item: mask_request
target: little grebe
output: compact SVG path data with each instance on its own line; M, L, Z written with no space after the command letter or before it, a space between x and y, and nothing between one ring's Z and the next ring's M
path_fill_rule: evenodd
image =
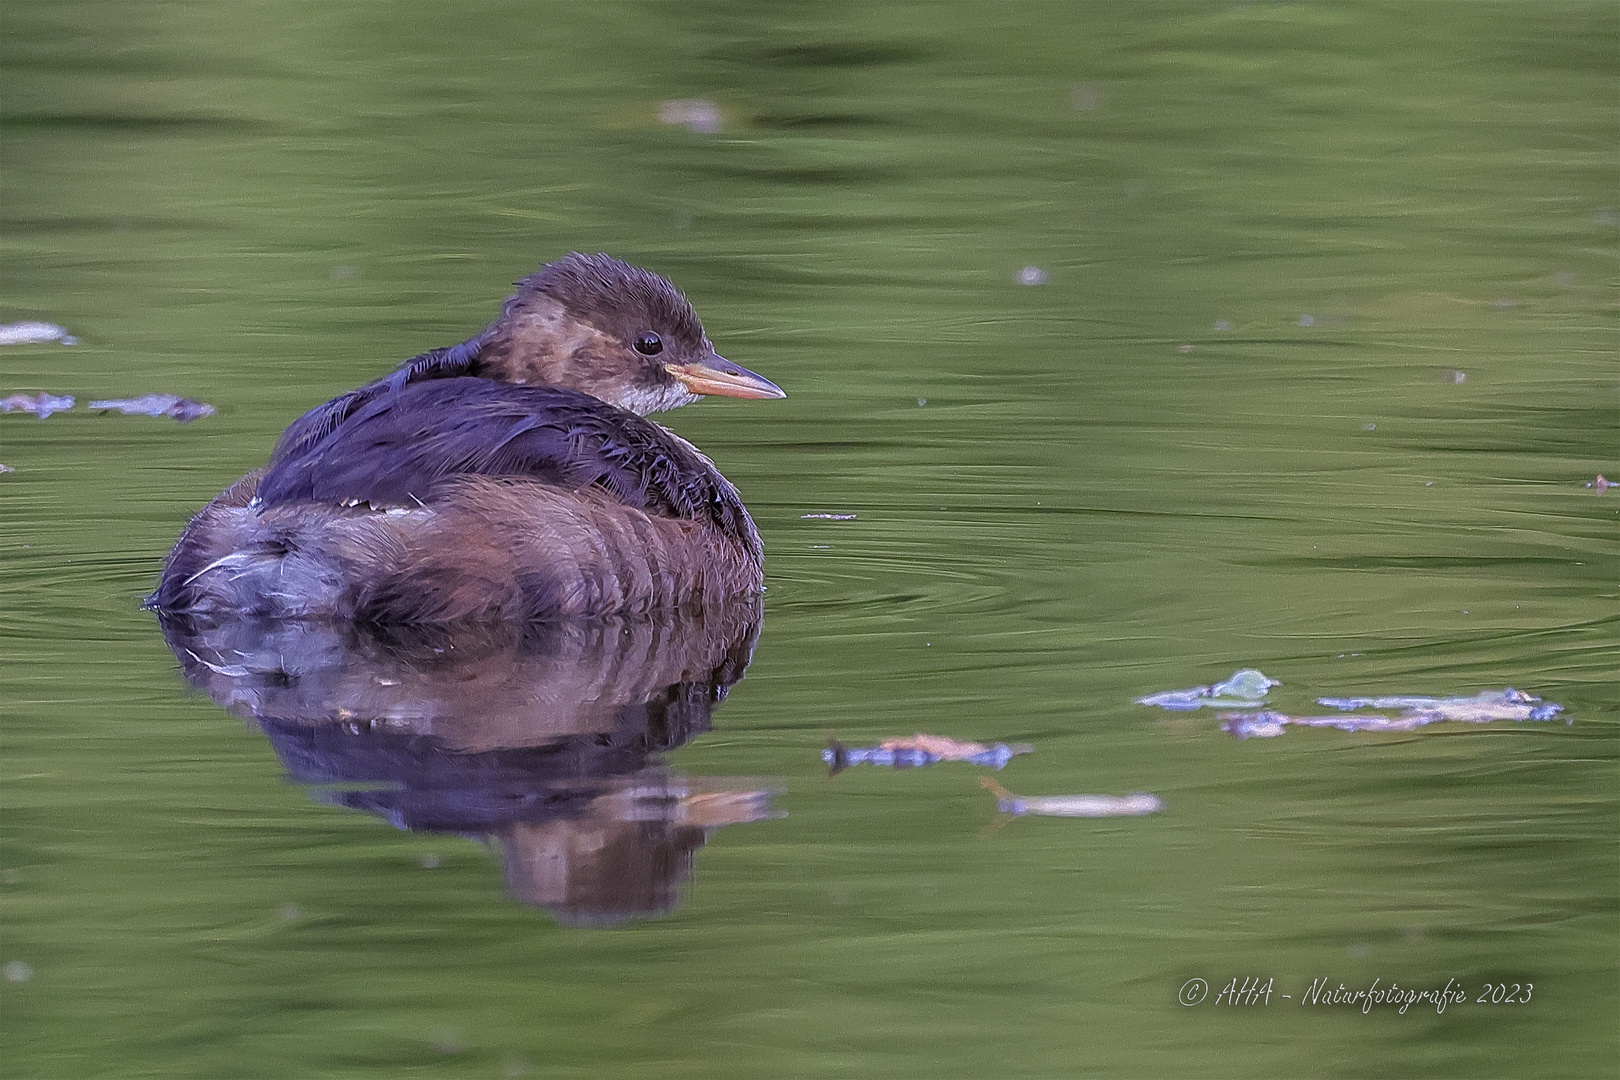
M460 345L424 353L382 378L305 413L284 432L267 466L238 480L193 518L171 552L148 606L163 612L212 616L335 617L384 624L426 624L476 620L538 620L654 611L757 594L762 586L762 546L736 490L695 447L643 415L716 395L751 398L785 397L775 384L718 356L685 298L663 277L607 256L575 253L522 280L493 325Z

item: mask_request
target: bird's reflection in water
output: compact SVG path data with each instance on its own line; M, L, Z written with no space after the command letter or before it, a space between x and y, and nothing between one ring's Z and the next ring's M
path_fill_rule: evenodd
M293 780L318 786L317 798L384 817L400 828L493 839L500 846L510 893L570 924L605 924L670 911L710 830L770 817L769 793L739 781L672 776L660 756L708 729L712 711L747 668L761 621L757 602L716 610L650 619L382 633L345 624L246 620L209 624L167 619L164 633L187 678L230 712L253 721L268 737Z

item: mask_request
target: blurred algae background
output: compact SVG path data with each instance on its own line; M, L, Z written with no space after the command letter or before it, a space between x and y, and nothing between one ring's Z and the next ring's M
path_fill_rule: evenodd
M78 410L0 421L0 793L0 1068L9 1076L1596 1076L1620 1061L1616 735L1620 722L1620 494L1582 485L1619 473L1620 10L1611 3L11 3L0 9L0 320L58 322L79 340L0 348L0 391L75 394ZM787 816L715 832L673 914L609 929L566 927L505 895L498 861L474 840L397 830L288 782L264 737L187 689L141 600L186 517L265 454L303 409L485 325L514 280L567 250L606 251L664 273L689 294L721 352L783 385L785 402L706 402L665 418L741 487L768 545L767 621L749 673L673 768L767 783ZM1441 725L1404 735L1305 730L1240 743L1208 711L1169 715L1131 704L1143 693L1215 681L1251 665L1284 682L1273 699L1298 712L1316 696L1521 689L1565 706L1558 722ZM854 745L919 731L1035 746L996 777L1019 794L1155 793L1166 809L1143 819L995 821L969 765L825 775L826 731ZM1445 1013L1300 1006L1315 979L1469 991ZM219 411L196 422L89 414L83 402L155 391L195 397ZM1269 1006L1216 1006L1220 986L1249 976L1276 980ZM1476 1003L1482 985L1534 983L1530 1004ZM1216 988L1198 1007L1176 1002L1194 976Z

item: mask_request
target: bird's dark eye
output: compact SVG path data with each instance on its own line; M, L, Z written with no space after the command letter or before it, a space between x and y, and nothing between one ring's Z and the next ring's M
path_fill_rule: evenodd
M650 356L659 354L664 347L660 337L654 332L645 332L638 336L633 343L635 349L643 355Z

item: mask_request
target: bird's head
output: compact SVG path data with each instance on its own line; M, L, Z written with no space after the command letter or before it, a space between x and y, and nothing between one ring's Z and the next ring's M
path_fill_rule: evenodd
M786 397L784 392L770 381L718 355L686 298L664 277L609 256L572 253L516 283L519 291L506 301L501 317L486 333L478 364L480 375L514 383L555 386L578 390L640 415L686 405L706 395L762 399Z

